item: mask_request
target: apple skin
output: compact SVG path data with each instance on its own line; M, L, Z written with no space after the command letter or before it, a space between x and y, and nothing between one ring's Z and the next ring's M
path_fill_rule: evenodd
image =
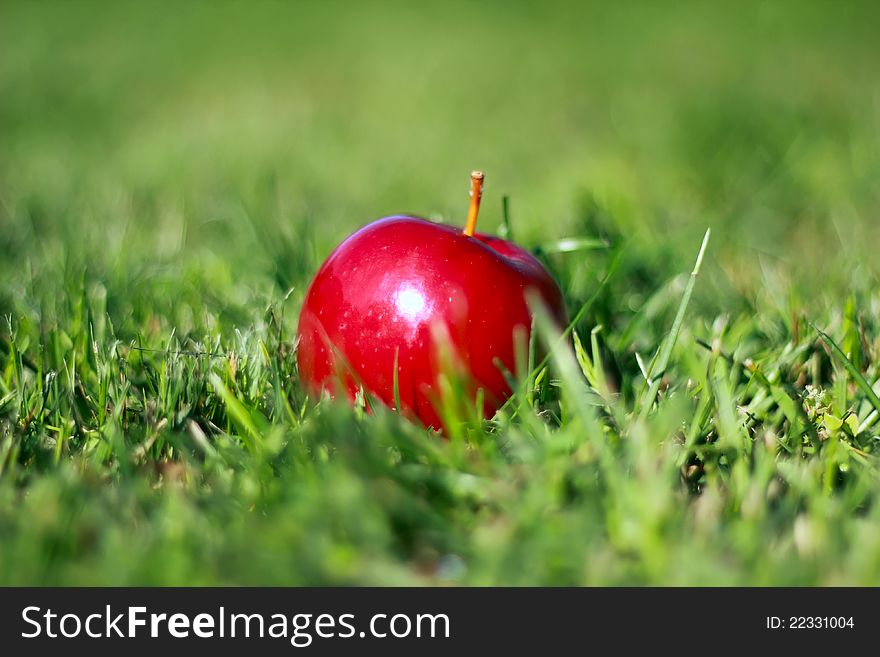
M441 341L450 346L470 399L475 401L478 387L484 389L483 415L489 419L512 392L494 359L498 359L510 373L515 370L515 327L520 327L527 341L532 319L525 297L526 289L535 288L560 326L567 322L563 297L557 284L537 258L512 242L479 233L470 238L459 229L410 216L390 216L366 225L342 242L321 266L308 288L299 319L297 360L301 382L312 395L327 389L331 395L343 392L353 400L360 385L373 397L394 408L394 362L398 362L398 388L402 413L440 431L444 427L436 409L438 376L449 363L448 352L445 362L438 345Z

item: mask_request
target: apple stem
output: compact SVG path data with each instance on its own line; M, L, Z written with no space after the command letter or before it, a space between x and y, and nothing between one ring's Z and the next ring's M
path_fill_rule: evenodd
M481 200L484 177L483 173L479 171L472 171L471 176L470 205L466 224L463 233L468 236L473 236L475 229Z

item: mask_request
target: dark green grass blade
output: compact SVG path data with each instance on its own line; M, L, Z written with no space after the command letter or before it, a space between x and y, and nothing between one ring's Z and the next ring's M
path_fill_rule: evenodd
M850 375L858 386L865 394L869 401L876 410L880 413L880 399L871 386L858 369L831 337L813 324L810 323L811 326L830 349L835 358L840 362Z
M393 377L393 394L396 413L402 413L401 399L399 387L399 346L395 350Z
M508 240L514 241L512 226L510 217L509 198L508 194L502 197L502 223L499 229L499 236Z

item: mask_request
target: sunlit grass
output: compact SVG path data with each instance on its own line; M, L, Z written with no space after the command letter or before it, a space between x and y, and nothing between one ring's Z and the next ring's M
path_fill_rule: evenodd
M876 258L880 148L877 57L871 4L747 3L731 13L700 2L692 6L481 3L477 6L329 3L190 5L170 13L154 5L5 3L0 30L0 584L880 584L877 380L880 376L880 310ZM461 225L467 208L467 175L475 167L488 172L480 228L506 231L537 252L559 279L574 323L564 342L542 321L516 395L491 423L465 423L445 441L380 408L374 415L304 397L295 368L295 322L308 280L332 246L361 224L388 213L410 212Z

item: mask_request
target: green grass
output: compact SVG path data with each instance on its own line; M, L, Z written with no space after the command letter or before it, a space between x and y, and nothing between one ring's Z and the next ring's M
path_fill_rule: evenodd
M880 60L876 3L684 3L559 4L531 3L5 3L0 13L0 584L760 584L880 584L880 387L880 265ZM304 397L295 368L295 323L308 279L333 246L355 228L378 216L407 211L461 224L466 210L468 173L476 167L488 172L481 228L509 231L540 255L560 281L575 326L562 344L547 326L540 333L550 357L520 382L518 393L492 423L466 425L444 441L384 410L373 415ZM712 233L696 277L690 275L707 227Z

